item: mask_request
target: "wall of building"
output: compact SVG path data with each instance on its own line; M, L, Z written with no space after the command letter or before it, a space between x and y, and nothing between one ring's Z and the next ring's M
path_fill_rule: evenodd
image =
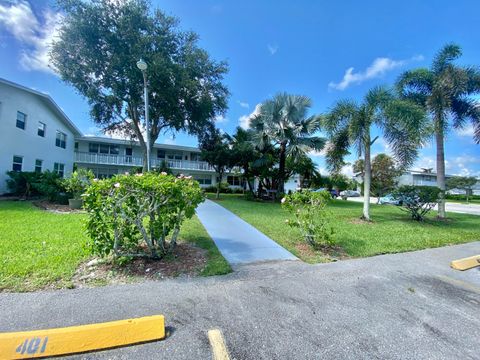
M0 194L7 192L6 180L8 179L6 172L12 170L13 156L23 156L22 171L34 171L36 159L43 160L42 171L49 170L53 171L55 162L65 165L65 176L70 175L73 169L74 147L74 135L70 129L48 104L47 100L29 92L0 83ZM55 146L57 129L67 135L65 149ZM25 130L16 127L17 110L27 115L26 119ZM37 134L39 121L46 124L45 138Z

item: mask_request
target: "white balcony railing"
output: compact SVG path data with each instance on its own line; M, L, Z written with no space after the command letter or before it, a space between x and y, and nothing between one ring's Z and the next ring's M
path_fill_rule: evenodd
M75 152L75 162L81 163L103 165L135 166L143 166L143 158L123 155L116 155L81 152ZM152 158L151 161L151 167L160 167L165 160L168 167L172 169L189 170L214 171L214 170L208 163L199 161L173 160Z

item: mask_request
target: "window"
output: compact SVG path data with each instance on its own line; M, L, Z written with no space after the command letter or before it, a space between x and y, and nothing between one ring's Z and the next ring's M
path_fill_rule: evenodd
M200 154L196 153L191 153L190 157L191 161L200 161Z
M75 142L74 147L75 150L78 151L79 145L79 143L77 142Z
M182 160L182 158L183 158L181 153L175 153L173 154L168 154L167 157L169 160Z
M165 159L165 151L163 150L157 150L157 158L164 159Z
M12 170L15 171L22 171L23 157L21 156L15 156L14 154L13 159Z
M92 153L98 153L99 149L99 144L95 143L89 143L89 152Z
M212 182L211 177L204 178L198 177L194 177L195 180L199 182L199 184L204 185L211 185Z
M109 148L110 148L108 144L100 144L100 149L99 147L100 151L98 151L102 154L109 154Z
M242 186L243 184L243 179L241 177L233 176L227 176L227 183L232 186Z
M40 123L39 121L38 126L37 132L38 136L45 137L46 129L46 124L41 122Z
M59 176L63 178L64 176L64 167L65 165L61 163L54 163L54 172L58 174Z
M37 159L35 161L35 172L37 173L41 173L42 169L43 160Z
M26 114L23 113L19 111L17 111L16 126L18 128L25 130L26 118Z
M118 155L119 153L119 147L116 145L103 144L93 143L89 143L89 153L94 153L107 154Z
M67 135L65 133L58 131L56 133L56 143L55 143L57 147L60 147L64 149L66 148L66 139Z

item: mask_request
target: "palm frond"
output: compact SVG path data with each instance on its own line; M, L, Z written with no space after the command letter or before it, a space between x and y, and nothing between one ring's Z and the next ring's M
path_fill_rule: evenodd
M445 70L445 68L449 66L454 61L458 59L462 54L461 47L456 44L451 43L444 46L436 55L432 63L432 69L435 74L439 74Z

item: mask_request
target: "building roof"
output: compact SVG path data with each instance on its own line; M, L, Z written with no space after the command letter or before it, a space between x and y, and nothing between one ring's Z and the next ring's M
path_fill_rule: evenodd
M77 141L84 141L102 143L116 144L120 145L135 146L140 146L139 141L133 140L122 139L105 137L89 136L81 136L76 138ZM176 150L180 150L194 152L201 152L198 148L194 147L178 145L166 144L154 143L153 146L155 148Z
M37 96L47 104L59 117L70 129L76 136L81 136L82 134L80 130L77 127L69 118L64 112L48 94L32 89L10 81L0 77L0 83L10 86L15 88L32 94Z

